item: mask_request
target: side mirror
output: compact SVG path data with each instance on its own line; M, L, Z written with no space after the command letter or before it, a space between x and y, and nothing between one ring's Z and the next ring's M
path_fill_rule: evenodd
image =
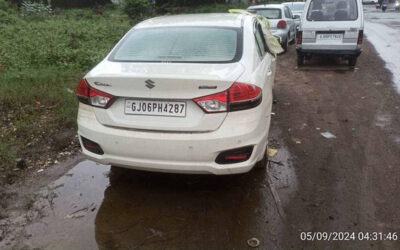
M293 19L300 19L300 15L295 15L294 14Z

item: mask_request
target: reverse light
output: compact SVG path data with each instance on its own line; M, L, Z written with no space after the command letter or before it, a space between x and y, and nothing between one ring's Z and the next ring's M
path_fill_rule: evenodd
M253 85L242 83L236 82L227 90L223 92L194 99L194 102L200 106L206 113L214 113L232 111L236 111L248 109L258 106L262 100L262 92L261 88Z
M227 110L228 97L227 96L227 90L223 92L207 96L194 99L195 103L197 103L205 112L209 113L226 112Z
M287 25L287 22L284 20L280 20L277 25L277 28L280 29L286 29Z
M78 86L76 93L79 101L86 104L93 106L102 108L106 109L111 106L111 105L115 98L113 95L106 93L91 87L86 80L87 79L82 79Z
M360 45L363 43L363 30L360 30L359 33L358 37L357 44Z

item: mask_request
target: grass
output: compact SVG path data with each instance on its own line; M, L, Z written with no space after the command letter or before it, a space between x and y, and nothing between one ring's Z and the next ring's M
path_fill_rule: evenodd
M47 15L26 15L8 4L4 0L0 0L0 171L15 168L15 158L34 159L40 156L33 148L38 147L44 149L38 152L55 151L60 150L52 139L65 131L71 131L75 134L76 126L77 101L74 93L77 85L86 72L101 61L123 35L132 27L133 23L122 11L119 7L112 5L100 7L101 13L95 12L90 8L61 10L55 10ZM225 12L231 8L244 8L248 5L211 4L194 8L169 8L163 11L174 13L192 13Z
M74 93L77 85L86 72L102 60L119 39L130 29L132 25L129 19L118 9L111 5L101 8L102 14L96 14L90 9L57 10L47 16L38 16L32 15L23 17L19 11L11 7L6 12L0 0L0 148L0 171L15 168L15 158L38 158L39 156L32 153L32 147L41 147L51 151L59 148L53 147L51 138L67 130L76 131L76 123L77 101Z

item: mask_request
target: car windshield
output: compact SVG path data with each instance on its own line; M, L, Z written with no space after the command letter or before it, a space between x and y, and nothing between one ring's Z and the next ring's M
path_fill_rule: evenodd
M356 20L358 17L357 4L356 0L311 0L307 15L307 20L312 21L349 21Z
M171 27L167 28L149 28L139 29L131 31L115 50L111 55L110 60L115 61L142 62L229 62L236 61L240 51L239 46L239 30L231 28L192 27Z
M293 11L303 11L304 9L304 3L290 3L286 5Z
M268 19L281 19L282 17L281 10L279 9L258 9L257 8L256 13Z

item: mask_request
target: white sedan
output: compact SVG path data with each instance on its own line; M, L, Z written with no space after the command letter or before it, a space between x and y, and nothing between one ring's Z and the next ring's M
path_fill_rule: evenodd
M272 106L272 90L275 72L275 57L270 54L263 37L261 26L254 15L236 14L199 14L158 17L141 22L131 29L114 48L109 55L85 76L78 86L77 95L80 102L78 116L78 132L83 154L88 158L100 163L134 169L163 172L188 173L234 174L248 172L255 166L265 167L266 153Z

